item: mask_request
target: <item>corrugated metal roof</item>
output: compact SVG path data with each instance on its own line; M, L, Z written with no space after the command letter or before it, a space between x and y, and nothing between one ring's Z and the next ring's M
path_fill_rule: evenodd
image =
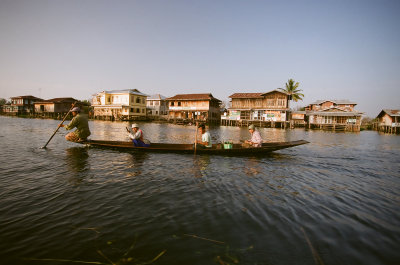
M360 116L364 113L360 112L325 112L317 111L313 111L311 112L306 112L307 117L308 116L312 115L325 116Z
M261 96L265 93L235 93L228 97L231 98L263 98L263 96Z
M39 100L43 101L43 99L35 97L31 95L25 95L27 96L23 96L11 97L11 99L28 99Z
M92 107L97 108L117 108L126 107L130 108L131 107L135 108L135 106L125 105L111 104L109 105L92 105Z
M271 111L288 111L291 109L287 108L250 108L252 109L248 108L236 108L230 107L232 108L228 108L228 110L232 110L245 111L264 111L262 110Z
M154 94L149 96L148 95L147 100L165 100L166 98L166 97L160 94Z
M313 103L309 104L312 105L319 105L325 102L332 102L336 104L354 104L356 105L357 103L350 101L346 99L339 100L335 99L336 100L318 100Z
M213 97L211 93L206 93L208 94L178 94L172 97L167 98L166 100L215 100L220 101L220 100Z
M149 96L145 94L136 89L127 89L123 90L114 90L102 91L108 94L123 94L127 93L143 96Z
M235 93L228 97L231 98L262 98L266 95L272 93L278 92L279 93L286 94L286 95L288 94L284 92L279 90L272 90L272 91L260 93Z
M280 90L275 89L275 90L270 91L263 94L264 95L276 92L281 93L287 95L289 94L285 92Z
M400 110L386 109L381 110L383 111L389 115L390 116L400 116Z
M65 102L68 103L77 101L79 101L75 99L70 97L66 97L68 98L56 98L45 100L38 102L34 102L37 103L61 103Z

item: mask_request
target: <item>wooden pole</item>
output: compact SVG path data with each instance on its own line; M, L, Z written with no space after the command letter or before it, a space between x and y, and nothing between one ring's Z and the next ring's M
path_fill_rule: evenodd
M74 107L77 102L74 102L72 105L72 106L65 116L64 117L62 121L58 126L56 130L55 130L53 134L47 142L42 148L42 149L46 148L46 147L48 144L52 139L59 129L61 124L63 124L63 123L71 111Z
M198 130L198 122L196 122L196 123L195 127L196 125L195 137L194 152L195 155L196 153L197 148L197 144Z

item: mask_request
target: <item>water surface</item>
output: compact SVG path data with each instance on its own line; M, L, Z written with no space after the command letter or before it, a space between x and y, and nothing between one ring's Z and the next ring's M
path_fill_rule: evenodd
M66 131L62 128L45 149L40 149L53 133L59 121L0 117L0 142L2 149L0 156L0 264L77 264L76 261L135 264L155 260L153 264L316 264L320 261L324 264L400 264L400 226L400 137L372 132L346 133L297 130L259 129L265 141L308 140L309 144L275 152L264 156L234 157L181 154L133 153L84 147L64 140ZM194 139L195 127L164 124L141 123L141 127L151 142L191 143ZM130 123L94 121L90 123L92 139L127 140L125 128ZM249 138L246 128L228 127L211 127L210 132L214 141L231 140L237 141Z

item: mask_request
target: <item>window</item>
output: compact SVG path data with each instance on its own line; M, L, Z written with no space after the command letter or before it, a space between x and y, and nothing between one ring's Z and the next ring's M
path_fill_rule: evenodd
M238 108L240 106L239 101L235 100L231 100L233 101L230 103L232 103L232 107L234 108Z
M241 111L240 114L240 119L243 120L249 120L250 118L250 111Z
M142 109L142 113L145 113L145 109Z
M323 116L323 122L321 123L327 124L331 124L332 122L332 117L330 116Z
M280 106L285 106L285 99L278 99L277 101L277 105Z
M181 102L178 102L178 106L181 106Z
M339 116L338 118L337 116L337 123L341 124L345 124L347 120L347 118L343 116Z
M255 120L262 120L264 112L263 110L258 110L260 111L254 111L253 118Z
M134 112L134 108L130 108L130 112Z
M172 102L171 101L170 106L174 106L174 102Z
M136 103L141 103L140 98L138 96L136 99Z
M243 105L241 106L245 107L249 107L250 101L249 99L246 99L242 101Z
M136 110L136 113L140 113L140 109L138 107Z
M156 115L158 115L158 111L156 111Z
M267 106L275 106L275 100L273 99L267 99Z

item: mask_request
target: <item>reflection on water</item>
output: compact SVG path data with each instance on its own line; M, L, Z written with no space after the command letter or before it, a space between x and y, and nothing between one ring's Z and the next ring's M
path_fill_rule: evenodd
M128 164L127 165L129 169L130 167L130 171L127 172L127 178L132 178L141 175L143 170L144 164L146 160L149 156L149 154L147 153L133 152L135 153L129 153L128 156L127 160L126 160Z
M80 172L89 170L87 159L89 158L88 152L86 147L72 147L66 149L66 160L67 166L69 166L72 171L76 172Z
M71 147L66 149L66 164L72 174L69 180L76 185L78 185L82 183L86 176L85 172L91 169L88 163L88 161L89 155L86 147Z
M244 173L248 176L250 177L255 176L263 172L263 169L261 163L260 165L260 161L261 160L254 157L249 159L248 159L246 163L245 164Z
M210 163L210 157L209 155L205 155L197 156L199 155L194 155L193 158L193 166L192 168L194 177L199 178L204 177L204 175Z

